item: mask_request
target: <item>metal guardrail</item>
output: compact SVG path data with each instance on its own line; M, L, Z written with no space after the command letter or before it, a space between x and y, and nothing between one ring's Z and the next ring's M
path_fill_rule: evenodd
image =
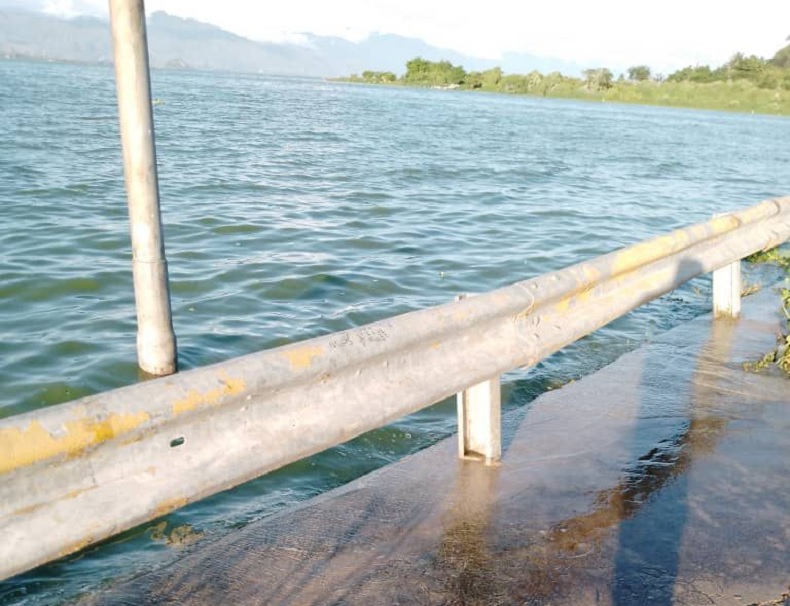
M0 420L0 579L81 549L97 541L386 424L514 368L530 366L629 311L673 289L695 276L727 266L754 252L776 246L790 238L790 198L781 198L694 225L588 261L484 294L344 331Z

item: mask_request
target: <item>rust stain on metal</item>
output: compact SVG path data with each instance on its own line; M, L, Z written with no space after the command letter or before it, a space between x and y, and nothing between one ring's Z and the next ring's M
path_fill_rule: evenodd
M297 348L284 352L284 353L293 370L298 370L306 368L312 364L314 359L324 355L324 348L313 346L304 346Z
M49 502L39 502L16 510L13 515L18 516L30 514L39 509L50 504ZM61 500L73 499L84 493L89 491L95 488L95 486L89 486L91 487L74 490L63 496Z
M66 499L71 499L75 498L84 493L95 488L92 486L88 488L83 488L74 490L66 494L63 498Z
M71 544L63 549L59 552L57 557L64 557L70 554L80 551L95 542L92 536L88 538L83 539Z
M188 503L188 497L178 497L176 498L168 499L160 503L155 509L151 519L163 516L172 511L180 508L184 506Z
M119 443L123 446L128 446L135 443L139 442L143 439L141 435L134 435L122 441Z
M201 408L214 406L220 403L225 397L239 395L246 389L246 382L242 379L237 379L229 377L226 373L222 372L220 376L221 385L216 388L207 391L189 390L186 397L173 402L172 407L173 416L177 416Z
M24 507L14 511L13 514L15 516L21 516L26 515L35 511L48 504L49 503L43 502L45 503L38 503Z
M144 411L125 414L120 413L112 414L102 419L83 417L66 423L57 431L51 431L38 421L30 421L26 427L12 427L0 430L0 474L60 455L71 457L78 456L88 448L132 431L139 427L150 419L150 415Z

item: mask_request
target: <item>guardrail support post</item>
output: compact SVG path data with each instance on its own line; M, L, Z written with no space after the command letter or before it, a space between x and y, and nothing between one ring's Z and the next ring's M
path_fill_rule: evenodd
M168 274L162 233L151 100L150 81L144 5L143 0L109 0L119 116L131 231L134 287L137 312L137 342L138 364L143 371L155 375L167 375L176 372L176 340L172 324Z
M736 318L740 315L741 307L741 262L739 261L713 271L712 275L713 307L714 317L729 317Z
M488 465L493 464L501 459L501 400L500 377L498 376L486 381L472 386L457 394L459 453L460 458L482 459Z
M459 457L484 461L488 466L501 460L501 386L500 375L489 380L472 386L457 394L458 444ZM474 295L470 294L457 295L456 300L461 300Z

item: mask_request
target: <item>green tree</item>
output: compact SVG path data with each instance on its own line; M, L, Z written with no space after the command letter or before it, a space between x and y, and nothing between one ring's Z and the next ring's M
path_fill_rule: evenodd
M382 72L366 70L362 74L361 78L364 82L373 83L393 83L397 80L397 76L391 72Z
M443 61L439 63L440 67L438 71L441 76L439 84L446 85L452 84L459 85L463 84L466 76L466 72L462 66L454 66L448 61Z
M783 48L779 50L769 62L776 67L783 69L790 69L790 45L788 45ZM787 39L790 40L790 37Z
M758 88L769 89L779 89L783 74L781 69L772 68L764 71L757 81Z
M500 67L494 67L481 73L482 79L482 86L488 90L495 90L501 82L504 73Z
M467 73L464 83L466 88L474 90L479 89L483 87L483 76L481 72L477 71L474 71Z
M745 56L739 52L732 56L726 67L729 71L730 77L734 79L742 79L757 80L766 69L766 61L762 58L755 55Z
M520 74L509 74L504 76L500 84L500 90L510 93L519 94L527 94L530 90L528 77Z
M527 80L527 84L529 91L534 92L540 89L542 85L544 80L544 76L537 70L533 70L526 76Z
M610 70L606 68L596 68L582 71L585 78L585 84L588 89L598 91L610 89L613 85L614 76Z
M726 71L721 68L715 71L706 65L701 66L688 66L669 75L667 80L675 82L690 81L688 82L703 83L712 82L718 80L722 80L726 79Z
M429 76L429 70L430 62L419 57L417 57L407 62L406 67L407 69L403 79L407 82L412 83L423 83L427 81Z
M403 78L405 83L437 86L460 85L464 83L467 74L462 66L455 66L448 61L431 62L418 57L407 62L406 66L407 70Z
M578 85L578 81L572 78L563 76L560 72L554 71L543 77L540 83L543 97L552 94L557 94L564 89L573 88ZM609 74L609 86L611 86L611 81L613 77L610 71L606 70Z
M649 79L651 75L651 70L649 66L645 65L638 65L627 68L628 79L632 81L645 81Z

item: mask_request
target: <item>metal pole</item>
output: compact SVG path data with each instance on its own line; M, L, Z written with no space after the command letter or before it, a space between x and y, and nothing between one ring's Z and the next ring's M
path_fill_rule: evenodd
M172 325L167 267L161 225L148 59L144 4L143 0L109 0L120 126L130 221L133 260L133 273L138 325L137 340L138 364L143 371L155 375L166 375L176 372L176 340Z

